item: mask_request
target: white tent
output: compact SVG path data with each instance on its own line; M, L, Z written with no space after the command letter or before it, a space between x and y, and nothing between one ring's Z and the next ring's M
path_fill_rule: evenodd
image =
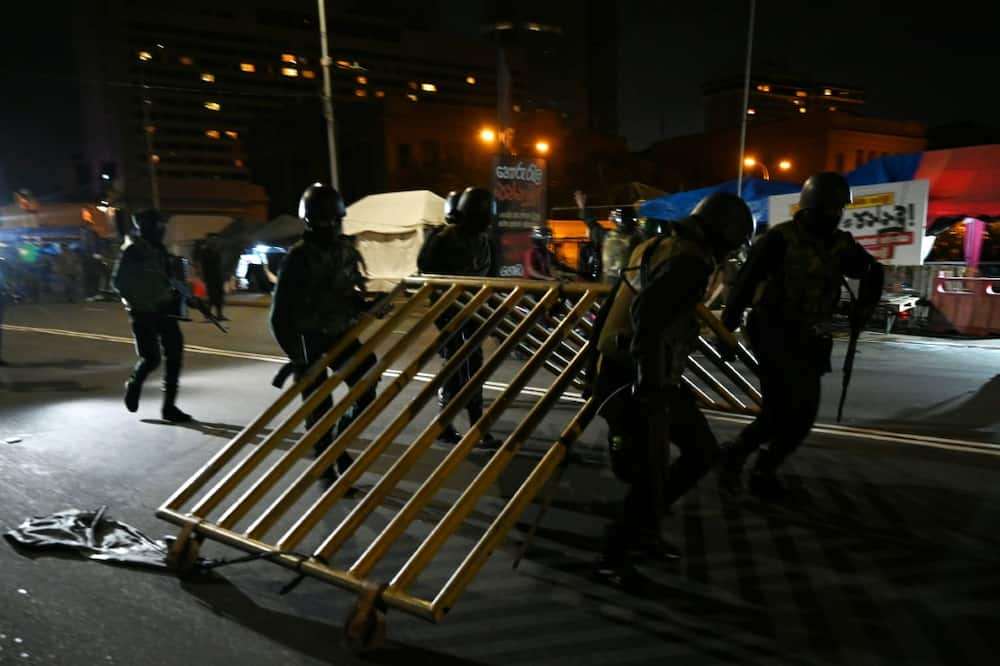
M355 236L357 247L365 261L369 280L368 288L373 291L382 292L391 290L401 279L417 272L416 261L428 227L444 225L443 213L444 199L426 189L369 195L348 207L343 224L344 233Z

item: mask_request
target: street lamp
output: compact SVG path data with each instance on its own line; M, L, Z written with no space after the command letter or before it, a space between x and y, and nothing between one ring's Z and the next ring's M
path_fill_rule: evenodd
M770 172L766 165L752 156L748 156L744 158L743 163L746 168L752 168L756 166L760 166L765 180L770 180ZM778 162L778 167L780 171L789 171L792 167L792 162L787 159L783 159Z
M496 134L494 130L487 127L485 127L480 130L479 135L480 140L484 143L491 144L495 142L496 138Z
M538 153L544 155L549 152L550 146L548 142L544 140L538 140L535 144L535 148Z
M743 161L744 166L748 168L752 168L755 166L760 166L762 170L764 180L770 180L770 175L769 171L764 163L757 160L754 157L748 156Z

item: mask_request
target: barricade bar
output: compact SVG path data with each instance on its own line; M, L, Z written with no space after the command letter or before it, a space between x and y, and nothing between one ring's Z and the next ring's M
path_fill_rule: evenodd
M611 288L605 284L425 276L405 279L321 358L161 505L156 515L182 527L170 553L174 563L192 562L203 537L267 558L297 573L313 576L359 595L379 591L383 604L436 623L442 620L532 502L567 462L570 449L595 417L597 402L566 391L584 386L583 370L594 351L594 317ZM699 308L699 317L723 344L733 344L737 361L727 362L714 342L701 336L682 379L702 406L725 412L754 413L760 403L756 359L707 309ZM499 480L522 468L510 465L542 423L560 433L526 473L500 501L478 538L468 539L462 529ZM513 412L515 424L499 436L503 443L479 467L471 482L462 484L440 517L429 518L427 508L456 478L483 437ZM456 445L442 451L431 446L484 384L498 392ZM496 341L479 368L448 404L428 414L438 391L490 338ZM315 482L349 447L354 460L328 487L318 489ZM315 458L312 447L349 412L354 417ZM378 479L359 498L344 499L357 482L378 465ZM342 362L309 397L293 407L293 403L335 359ZM331 563L349 541L361 551L344 562ZM551 379L542 391L526 390L543 369ZM303 427L314 411L329 397L332 403L311 427ZM428 533L411 546L417 520L430 521ZM376 386L374 400L356 415L356 402ZM356 540L362 528L375 529L375 536L359 545ZM506 363L515 350L527 354L515 365ZM571 398L572 410L554 410L555 404ZM371 353L376 363L362 373L358 371ZM407 496L400 506L386 501L402 492ZM347 359L338 358L357 339L357 348ZM388 584L373 578L385 568ZM429 471L414 475L433 456ZM401 434L411 430L419 433L399 442ZM432 588L428 599L413 591ZM379 385L384 375L393 375L392 381Z

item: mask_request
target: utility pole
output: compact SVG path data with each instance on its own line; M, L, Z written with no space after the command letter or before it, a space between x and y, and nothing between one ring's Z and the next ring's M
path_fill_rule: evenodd
M755 13L755 0L750 0L750 6L748 26L748 34L742 112L740 138L739 160L738 165L737 194L741 197L745 148L746 130L748 114L749 92L751 69L751 61Z
M321 44L321 65L323 69L323 113L326 121L331 183L332 187L339 190L339 175L337 166L334 115L332 102L331 69L332 62L328 52L328 45L325 0L317 0L318 4Z

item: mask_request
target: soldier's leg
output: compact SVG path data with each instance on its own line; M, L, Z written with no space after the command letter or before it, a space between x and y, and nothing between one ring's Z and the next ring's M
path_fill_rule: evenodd
M344 431L363 410L375 400L377 380L357 400L345 413L338 422L338 434ZM369 353L356 369L347 376L346 382L349 387L353 387L364 378L365 374L377 364L377 359L374 353ZM334 367L338 369L357 353L362 346L359 340L355 339L339 357L334 361Z
M719 459L720 451L717 441L704 415L698 407L692 392L686 385L670 391L668 401L670 440L680 450L681 455L674 460L669 468L664 494L664 503L668 507L689 491L704 476L710 471Z
M443 410L451 402L461 389L468 377L467 360L459 364L455 370L442 384L438 391L438 397L439 411ZM446 364L464 343L464 339L460 333L456 333L444 346L440 353ZM444 428L437 439L454 444L460 442L461 436L450 422L444 425Z
M164 393L161 414L165 420L173 422L185 422L191 420L191 416L180 410L175 404L179 388L179 378L182 366L183 348L183 337L178 321L168 317L161 317L158 323L160 343L162 347L165 364L164 368L163 389Z
M766 450L762 450L755 462L753 473L754 477L772 477L779 467L801 444L808 435L815 421L821 397L821 374L815 371L811 372L801 364L795 364L795 370L790 369L785 374L783 400L781 405L780 418L774 440ZM757 484L763 480L758 478Z
M328 340L323 336L302 336L302 342L307 367L321 357L329 349ZM305 417L305 427L310 428L321 419L332 407L332 395L326 394L314 410ZM304 403L320 387L327 378L327 373L325 369L318 374L315 380L302 391L302 399ZM318 456L332 443L333 439L332 427L323 433L314 445L314 455ZM297 370L294 375L297 382L304 373L305 368Z
M137 359L125 387L125 405L130 412L137 411L143 383L151 372L159 366L161 359L155 315L137 314L132 314L130 323L132 331L137 355Z

